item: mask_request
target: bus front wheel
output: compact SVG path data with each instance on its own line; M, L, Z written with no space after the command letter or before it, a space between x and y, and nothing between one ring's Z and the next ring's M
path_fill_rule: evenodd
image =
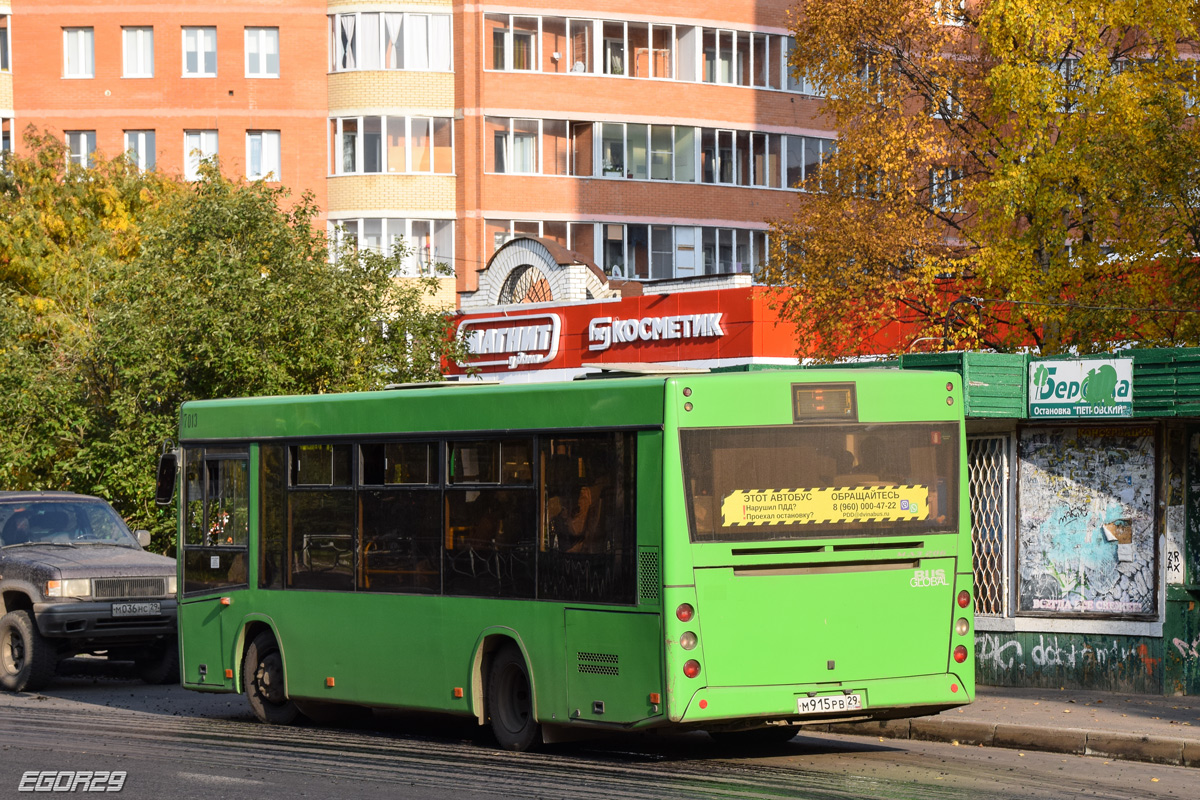
M246 652L243 665L244 691L251 708L259 720L265 723L279 725L290 725L298 719L299 711L294 702L287 697L284 684L283 659L274 635L268 631L263 631L254 638Z
M539 740L540 726L534 717L531 685L528 668L519 649L511 644L500 649L492 660L489 671L486 698L487 710L494 736L502 749L520 752L531 748Z

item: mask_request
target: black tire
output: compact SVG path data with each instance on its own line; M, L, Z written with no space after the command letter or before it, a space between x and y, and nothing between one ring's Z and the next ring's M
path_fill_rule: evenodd
M42 636L30 612L22 610L9 612L0 619L0 687L11 692L36 691L48 685L54 674L58 659L54 642Z
M264 630L253 639L245 654L243 665L243 675L244 693L256 717L264 723L278 725L291 725L298 719L300 713L294 702L288 698L285 690L283 658L273 633Z
M492 659L489 667L486 697L487 712L493 733L500 748L511 751L523 752L541 742L540 727L534 716L532 690L527 666L519 649L511 644L501 648Z
M156 685L176 684L180 682L180 671L178 641L176 637L172 636L166 640L153 646L146 652L135 657L135 666L141 679L147 684Z
M759 749L770 749L780 746L789 741L797 735L798 729L794 726L781 726L777 725L739 731L708 731L709 735L717 744L730 749L744 750Z

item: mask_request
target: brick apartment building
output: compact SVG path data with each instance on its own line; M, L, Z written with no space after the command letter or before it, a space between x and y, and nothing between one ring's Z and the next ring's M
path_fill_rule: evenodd
M479 272L499 245L522 234L552 239L621 280L654 281L746 274L765 258L767 219L788 215L793 185L818 164L834 135L821 119L816 91L787 74L787 0L664 1L651 8L628 0L608 0L571 7L534 0L477 5L430 0L387 2L340 0L213 0L184 4L74 0L0 0L0 147L21 149L21 132L30 124L61 134L81 164L94 152L130 154L140 165L190 175L197 153L219 156L228 174L279 180L294 192L313 192L331 229L366 246L386 249L401 238L417 248L413 272L436 260L454 266L445 294L477 290Z

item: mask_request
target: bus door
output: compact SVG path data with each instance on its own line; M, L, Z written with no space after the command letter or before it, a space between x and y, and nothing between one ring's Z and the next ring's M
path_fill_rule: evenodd
M662 692L660 616L652 614L600 611L567 608L565 612L566 638L567 695L570 718L615 723L628 723L647 718L655 712L650 701L650 694Z
M182 649L182 683L192 688L238 691L232 677L226 677L226 671L234 668L227 643L236 630L236 609L227 592L247 586L247 549L249 514L249 451L247 447L203 448L186 446L183 450L183 530L180 556L182 563L182 599L179 606L179 627L184 645Z

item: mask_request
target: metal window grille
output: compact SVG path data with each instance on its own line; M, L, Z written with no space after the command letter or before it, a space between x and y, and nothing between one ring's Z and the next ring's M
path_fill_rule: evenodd
M1007 612L1007 594L1008 555L1010 536L1009 465L1010 437L1006 435L970 437L967 442L969 494L974 558L974 575L977 616L1005 616Z

